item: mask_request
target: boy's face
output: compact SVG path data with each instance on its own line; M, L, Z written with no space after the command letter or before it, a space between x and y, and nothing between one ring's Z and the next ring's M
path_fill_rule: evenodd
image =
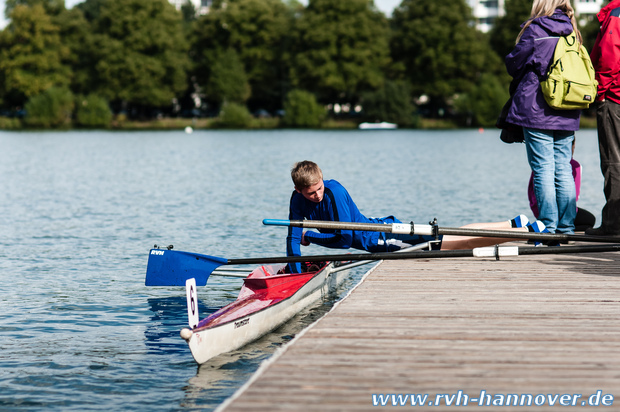
M305 188L301 189L295 188L296 191L304 196L308 200L317 203L321 202L323 198L324 192L324 184L322 180L321 180L315 184Z

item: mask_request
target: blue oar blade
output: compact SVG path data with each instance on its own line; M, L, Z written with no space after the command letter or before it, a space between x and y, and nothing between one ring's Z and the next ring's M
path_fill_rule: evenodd
M180 251L156 249L150 251L147 267L145 285L148 286L184 286L187 279L196 278L196 285L201 286L206 285L208 278L213 271L220 266L228 263L228 259L205 255Z

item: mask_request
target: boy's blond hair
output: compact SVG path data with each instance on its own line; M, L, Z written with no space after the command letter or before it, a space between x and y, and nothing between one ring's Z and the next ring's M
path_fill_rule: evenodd
M323 179L322 171L317 164L311 161L305 160L306 161L297 162L291 170L291 177L294 183L296 189L300 190L311 186L319 182Z

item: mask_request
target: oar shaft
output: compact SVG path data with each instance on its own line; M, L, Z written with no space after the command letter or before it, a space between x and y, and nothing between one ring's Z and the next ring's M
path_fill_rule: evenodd
M210 274L221 274L215 270L222 265L262 264L277 263L335 261L366 261L408 259L456 258L465 257L494 257L536 254L605 252L620 251L620 244L600 244L598 245L551 247L530 247L500 246L462 250L432 251L409 251L385 253L339 254L327 255L230 259L179 251L154 249L150 251L145 282L145 286L184 286L187 279L196 278L196 285L205 285Z
M571 238L574 235L544 233L501 230L474 229L466 228L438 228L438 234L443 235L468 236L481 237L506 238L513 239L524 239L543 240L547 241L552 240L558 241L579 240L584 240ZM613 244L619 242L620 238L613 240ZM592 236L580 236L590 240Z
M266 219L262 222L267 225L289 226L307 228L342 230L376 231L381 232L399 234L433 235L436 227L429 225L405 224L401 223L385 224L368 223L346 222L339 222L308 220L288 220ZM502 230L472 229L474 228L447 228L437 227L435 232L439 235L474 236L479 237L488 237L510 239L527 239L547 241L577 241L607 243L620 243L620 237L608 236L598 236L570 234L526 232Z
M368 260L392 260L396 259L444 257L469 257L473 255L471 250L455 250L451 251L441 251L441 254L436 255L437 251L410 252L402 253L394 253L390 252L376 253L344 254L322 255L290 256L251 258L229 259L227 264L232 265L278 263L312 262L327 261L345 261Z
M554 254L569 254L586 253L609 252L615 252L620 251L620 244L602 244L598 245L586 245L564 246L536 247L499 246L483 247L473 249L473 257L497 257L508 256Z
M246 271L242 273L243 272L236 272L225 270L213 270L215 271L211 272L211 276L215 275L225 277L245 278L251 273Z
M421 259L446 258L477 257L513 256L520 255L547 254L587 253L602 252L611 252L620 251L620 243L611 245L582 245L554 247L517 247L513 246L497 247L488 247L464 250L422 251L417 251L397 253L392 252L376 253L350 254L318 255L279 257L271 257L236 259L229 259L227 264L254 264L332 261L382 260Z
M429 225L417 225L401 223L381 224L371 223L349 222L322 221L312 220L291 220L269 219L264 219L263 224L267 225L286 226L321 229L341 230L370 231L391 233L400 234L428 234L432 234L433 227Z
M620 237L614 237L598 236L571 234L526 232L514 231L460 228L438 228L438 233L444 235L471 236L500 238L521 239L527 239L547 241L557 241L561 242L572 241L595 242L604 243L620 243Z
M587 253L608 252L615 252L620 251L620 244L606 244L602 245L588 245L566 246L535 247L519 247L519 255L555 254Z

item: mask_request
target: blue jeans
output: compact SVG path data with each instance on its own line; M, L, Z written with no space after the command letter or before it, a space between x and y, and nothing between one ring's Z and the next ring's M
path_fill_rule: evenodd
M558 131L524 128L524 135L527 153L528 161L534 175L534 190L539 210L539 218L551 233L562 233L569 234L574 233L574 222L576 214L576 194L570 161L572 157L572 144L574 137L574 131Z

